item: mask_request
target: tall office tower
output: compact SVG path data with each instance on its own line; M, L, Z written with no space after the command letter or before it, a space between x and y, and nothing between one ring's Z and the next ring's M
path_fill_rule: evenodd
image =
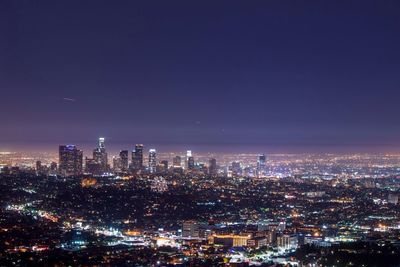
M143 169L143 144L137 144L136 143L135 148L132 152L132 169L135 170L139 170Z
M101 137L99 139L99 143L98 148L104 151L105 151L105 138Z
M43 168L41 161L36 161L36 175L41 175L42 173L42 166Z
M157 163L157 159L156 150L154 149L150 149L149 152L149 163L148 168L149 166L149 172L151 173L155 173L156 171Z
M82 151L77 149L76 146L72 145L63 145L59 146L59 171L61 176L65 177L78 176L82 174L83 155Z
M190 220L188 221L184 221L182 227L182 236L185 237L195 237L193 238L199 237L199 226L197 222L198 221Z
M266 158L265 154L260 154L258 155L257 166L257 175L258 177L263 176L266 174Z
M85 157L85 173L94 175L98 175L102 174L101 165L94 160L96 159Z
M195 167L194 157L189 157L188 160L188 168L189 170L193 170Z
M194 160L194 156L193 158L191 150L188 150L187 153L186 157L187 163L187 169L189 170L193 170L195 166Z
M122 171L122 162L121 157L115 156L114 155L112 159L113 163L113 171L118 173Z
M183 167L181 165L181 157L179 156L175 156L173 159L173 167L175 168L179 168Z
M57 167L58 169L57 164L56 162L51 162L50 166L50 170L49 174L52 175L56 175L57 173Z
M211 175L217 175L218 171L217 166L217 162L215 158L211 158L209 161L209 165L208 167L210 176Z
M159 168L159 171L165 173L168 171L168 162L167 160L163 160L159 163L161 164L158 164Z
M121 150L119 154L120 164L120 170L123 172L127 172L129 167L129 154L128 150Z
M233 175L240 175L242 172L241 166L240 162L232 162L232 171Z
M41 161L37 161L36 164L36 175L44 175L46 176L50 174L49 169L50 168L46 165L43 165Z
M107 171L108 169L108 158L105 147L105 138L99 138L99 142L98 146L93 152L93 158L95 162L99 165L99 171L102 173Z

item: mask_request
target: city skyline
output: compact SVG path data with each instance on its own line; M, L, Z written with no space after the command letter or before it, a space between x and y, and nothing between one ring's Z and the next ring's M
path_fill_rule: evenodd
M0 5L0 236L0 266L112 266L297 267L400 267L400 116L400 0L266 1L223 0L219 1L45 0L1 0Z
M146 146L155 147L166 153L176 153L185 151L189 148L202 153L218 153L222 154L239 153L244 153L255 154L259 153L278 154L327 154L331 153L342 154L364 153L369 154L394 154L399 153L400 147L386 143L372 145L370 144L338 144L334 143L328 144L290 144L286 143L282 144L278 143L269 145L251 144L239 144L235 143L229 144L206 144L194 143L188 144L178 143L180 144L164 143L146 142ZM53 143L42 142L16 143L10 142L0 143L0 152L35 152L50 153L54 152L54 148L62 144L72 144L80 146L85 153L91 153L94 144L91 140L83 141L71 141L67 140ZM114 142L113 139L109 139L109 151L114 154L124 149L130 150L134 148L135 141L129 142Z

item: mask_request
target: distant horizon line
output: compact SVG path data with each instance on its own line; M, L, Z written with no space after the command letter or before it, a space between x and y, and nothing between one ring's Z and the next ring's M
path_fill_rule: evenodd
M106 146L107 150L113 153L123 150L133 151L135 144L143 144L146 151L153 148L162 153L179 153L191 150L195 153L223 153L230 154L234 153L255 154L265 153L270 154L393 154L400 153L400 145L382 144L290 144L286 145L278 144L274 145L260 144L213 144L199 143L195 144L169 143L153 143L139 142L131 144L123 142L114 142L108 143L106 137ZM46 153L57 152L60 145L66 145L71 144L75 145L81 150L85 152L90 151L96 147L97 142L75 142L65 143L45 142L20 142L0 143L0 152L35 152Z

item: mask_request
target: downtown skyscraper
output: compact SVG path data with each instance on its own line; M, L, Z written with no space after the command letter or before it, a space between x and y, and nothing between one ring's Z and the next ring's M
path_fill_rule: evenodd
M96 164L98 164L99 172L99 173L103 173L107 171L108 169L108 158L105 147L105 138L100 137L98 143L98 147L94 149L93 154L93 159Z
M118 172L127 173L129 170L129 151L127 150L122 150L119 152L119 156L114 156L113 159L113 170L114 172Z
M143 144L137 144L136 143L135 148L132 152L132 158L131 169L135 171L142 170L143 168Z
M257 177L265 176L266 172L266 158L265 154L259 154L258 157L257 162L257 166L256 170L257 174Z
M181 163L182 165L181 160L182 162L181 157L181 156L178 155L174 157L173 160L173 167L176 168L180 168L182 167Z
M129 167L129 154L128 150L121 150L119 154L120 164L120 168L122 172L127 172Z
M190 150L188 150L186 154L187 168L189 170L193 170L195 167L194 157L192 155L192 151Z
M208 171L210 175L216 175L218 173L217 162L215 158L211 158L209 161Z
M149 152L149 160L148 164L149 170L150 173L154 173L156 172L157 164L157 157L156 150L154 149L150 149Z
M63 177L67 177L78 176L82 174L83 172L82 168L83 162L83 152L80 150L74 145L60 145L59 148L59 174Z

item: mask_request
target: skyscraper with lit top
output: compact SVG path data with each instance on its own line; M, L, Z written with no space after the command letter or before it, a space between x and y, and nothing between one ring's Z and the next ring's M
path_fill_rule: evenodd
M193 170L195 167L194 157L192 156L192 152L193 151L189 150L187 152L187 169L189 170Z
M82 168L83 162L83 152L80 150L74 145L60 145L59 148L59 174L63 177L67 177L78 176L82 174L83 172Z
M150 173L154 173L156 172L157 164L157 157L156 150L154 149L150 149L149 152L149 165L148 163L149 171Z
M93 158L96 164L98 164L100 174L106 172L108 169L108 156L106 152L105 145L105 138L101 137L98 142L98 147L94 149L93 154Z
M135 171L137 171L143 169L143 144L137 144L136 143L135 148L132 152L132 160L131 169Z

